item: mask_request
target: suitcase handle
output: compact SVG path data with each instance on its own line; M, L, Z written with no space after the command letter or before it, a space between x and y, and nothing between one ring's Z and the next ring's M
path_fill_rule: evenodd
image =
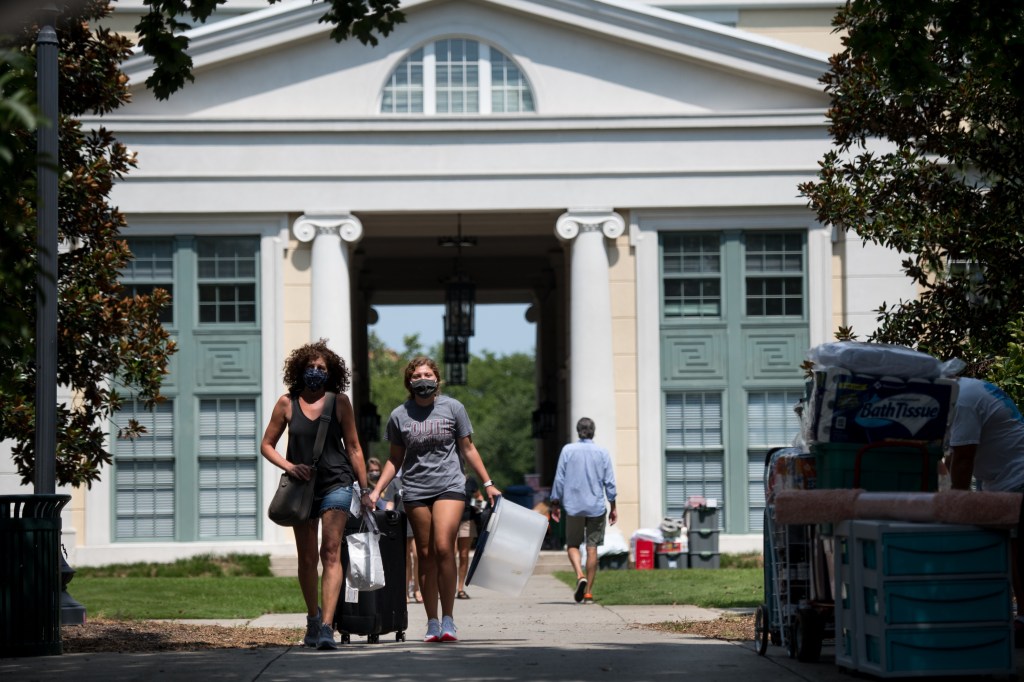
M855 457L853 489L860 488L861 468L863 456L866 452L879 448L892 447L919 448L922 454L921 487L921 492L928 492L928 482L929 456L927 446L927 441L915 440L886 440L869 443L859 448Z

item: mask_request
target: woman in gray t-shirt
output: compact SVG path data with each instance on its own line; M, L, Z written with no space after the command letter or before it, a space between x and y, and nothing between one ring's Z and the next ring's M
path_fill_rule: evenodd
M410 361L404 371L404 383L411 397L392 412L387 423L386 437L390 444L390 456L371 495L374 504L398 472L402 471L403 499L416 542L421 591L428 622L424 642L457 641L457 630L453 618L457 576L455 549L458 529L465 504L465 481L463 462L469 465L484 483L483 488L492 504L500 492L493 484L472 439L472 427L464 406L459 401L439 393L440 372L435 360L421 356ZM438 620L438 599L442 617Z

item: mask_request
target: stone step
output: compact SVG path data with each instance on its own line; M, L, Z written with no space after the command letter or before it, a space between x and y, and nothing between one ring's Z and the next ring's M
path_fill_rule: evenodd
M533 574L550 574L559 570L571 571L567 555L564 551L546 551L540 551ZM270 555L270 568L273 575L279 577L295 577L297 573L297 557L293 555Z

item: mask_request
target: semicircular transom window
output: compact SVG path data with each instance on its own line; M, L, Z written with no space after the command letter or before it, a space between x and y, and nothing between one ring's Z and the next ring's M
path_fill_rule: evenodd
M507 56L498 49L474 40L449 37L429 43L411 52L392 73L382 92L381 114L478 114L535 112L534 99L530 86L519 67Z

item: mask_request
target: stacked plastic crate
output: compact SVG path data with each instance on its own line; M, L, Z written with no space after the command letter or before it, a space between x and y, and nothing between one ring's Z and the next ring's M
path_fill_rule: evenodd
M705 568L716 569L720 567L718 511L717 506L703 505L686 509L686 523L688 543L687 555L689 568Z
M1013 627L1007 615L1011 607L1010 561L1006 531L970 526L866 520L847 521L836 526L836 602L836 665L881 677L927 677L975 675L1014 675Z

